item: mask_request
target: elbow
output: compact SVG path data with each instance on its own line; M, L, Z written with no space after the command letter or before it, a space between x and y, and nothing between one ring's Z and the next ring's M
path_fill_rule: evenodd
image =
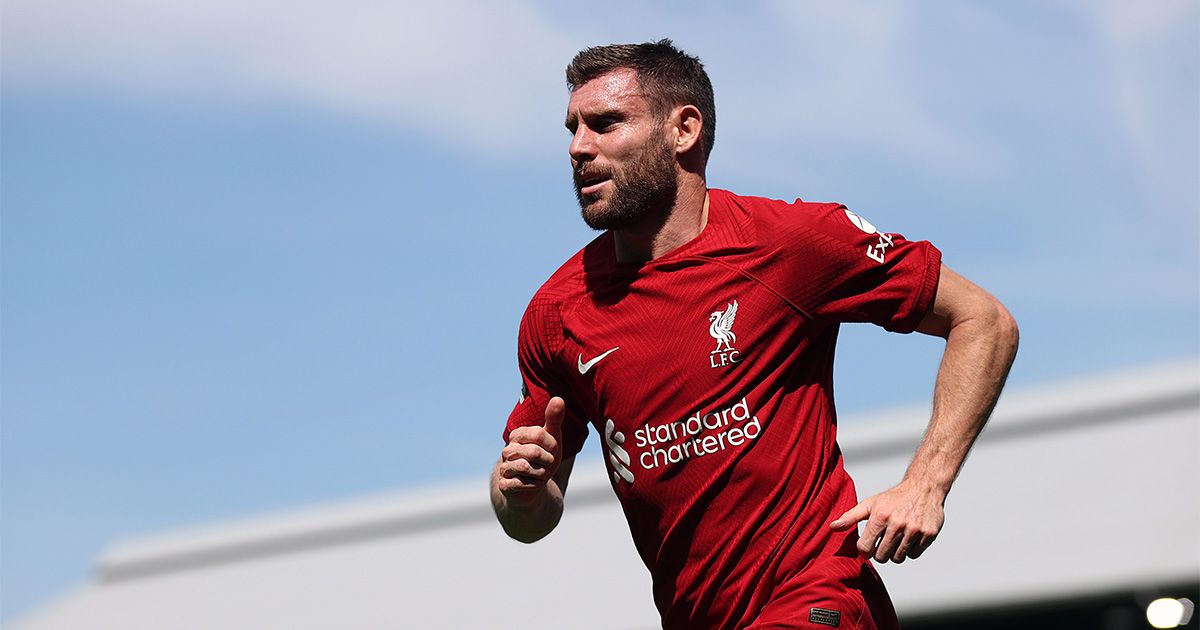
M1014 355L1019 344L1019 327L1015 318L1008 309L998 303L999 310L997 326L1002 335L1002 338L1007 341Z
M505 533L513 540L526 544L532 544L544 538L549 532L514 531L506 528Z
M974 302L971 309L951 321L947 338L954 337L965 340L974 340L987 343L993 348L996 355L1010 363L1015 356L1019 342L1019 328L1015 318L1001 302L989 294Z
M546 537L558 524L558 518L554 518L548 522L518 522L501 520L501 525L506 535L513 540L526 544L532 544Z
M1015 318L1007 308L997 300L993 300L993 312L991 316L991 326L999 346L1008 357L1010 363L1015 356L1019 345L1019 327Z

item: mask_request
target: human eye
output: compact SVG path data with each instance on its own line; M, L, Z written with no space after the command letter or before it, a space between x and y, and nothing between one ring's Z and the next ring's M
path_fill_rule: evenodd
M610 129L621 121L618 116L600 116L593 122L592 127L597 132L602 133Z

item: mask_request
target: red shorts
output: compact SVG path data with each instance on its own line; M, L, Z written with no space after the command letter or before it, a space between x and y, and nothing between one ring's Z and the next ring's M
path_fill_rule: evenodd
M893 605L881 579L869 560L859 559L855 545L857 535L846 538L837 555L820 559L788 579L773 592L770 600L745 630L774 630L793 629L826 630L833 628L852 630L899 630L899 625Z

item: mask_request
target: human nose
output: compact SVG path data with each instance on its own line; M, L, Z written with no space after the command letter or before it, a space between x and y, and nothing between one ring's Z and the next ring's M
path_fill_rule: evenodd
M595 157L596 152L595 141L595 134L590 131L585 124L580 124L576 129L569 147L569 153L572 160L578 162L587 160Z

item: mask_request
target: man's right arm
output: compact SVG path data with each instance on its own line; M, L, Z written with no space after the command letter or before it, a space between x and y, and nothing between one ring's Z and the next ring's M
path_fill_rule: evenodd
M574 460L574 456L562 457L562 424L565 414L565 404L561 398L553 397L546 406L544 426L517 427L509 433L509 442L504 448L491 476L490 493L496 515L504 530L510 537L522 542L531 543L541 539L556 527L562 515L563 499Z

